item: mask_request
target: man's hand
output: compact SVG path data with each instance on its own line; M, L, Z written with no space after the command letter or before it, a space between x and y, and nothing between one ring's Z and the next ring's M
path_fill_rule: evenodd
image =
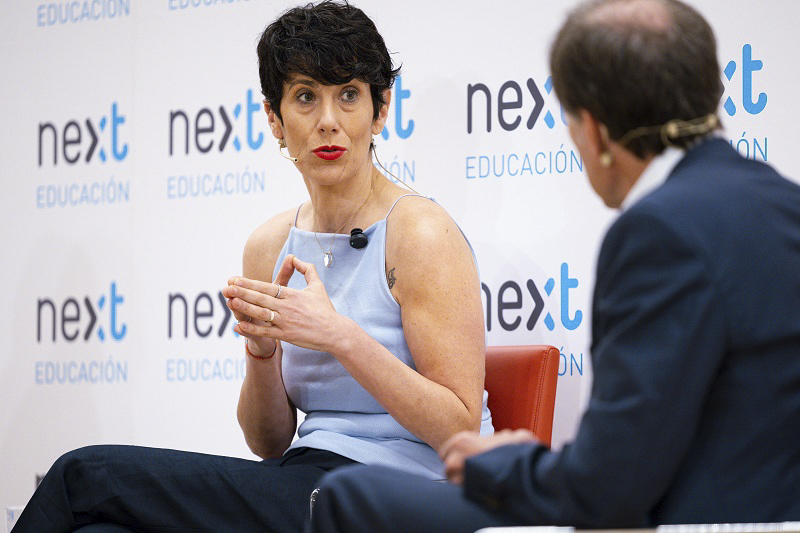
M524 429L518 430L503 430L491 436L483 437L477 433L465 431L457 433L445 442L441 449L440 453L445 465L445 471L449 481L455 484L463 484L465 459L490 450L500 446L537 441L532 432Z

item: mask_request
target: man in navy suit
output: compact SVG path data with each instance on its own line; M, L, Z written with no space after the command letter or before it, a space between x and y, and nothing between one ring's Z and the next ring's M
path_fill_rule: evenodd
M362 467L341 470L325 479L313 510L312 527L315 531L473 531L481 527L515 525L565 525L586 528L645 527L662 524L693 523L800 521L800 186L785 179L765 164L742 158L714 132L719 127L716 112L722 90L713 31L698 12L677 0L600 0L573 10L550 50L554 86L569 118L569 131L584 160L591 185L607 205L623 211L604 239L598 262L593 308L592 357L594 376L591 398L574 440L559 451L547 450L526 431L502 432L486 439L466 432L455 436L440 449L451 483L426 482L385 469Z

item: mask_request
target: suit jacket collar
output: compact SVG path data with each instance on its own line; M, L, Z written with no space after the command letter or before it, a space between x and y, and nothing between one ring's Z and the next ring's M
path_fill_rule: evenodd
M701 164L709 158L715 158L722 157L724 153L734 152L730 147L728 142L718 136L711 136L699 142L685 151L680 149L670 147L653 159L631 189L620 207L620 211L625 211L648 194L658 188L677 173L690 166Z
M620 211L625 211L642 198L662 185L668 178L675 167L685 155L684 151L680 149L672 147L667 147L662 153L654 157L636 181L624 199L620 206Z

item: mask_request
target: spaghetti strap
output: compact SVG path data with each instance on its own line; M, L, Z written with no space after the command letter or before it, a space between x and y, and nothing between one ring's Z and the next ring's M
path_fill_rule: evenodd
M302 203L298 206L294 221L293 225L296 229L297 225L297 221L299 217L299 212L302 207L305 204L303 203Z
M407 193L409 194L404 194L397 198L393 204L388 211L384 218L388 218L388 217L394 208L401 199L406 197L409 196L417 196L430 199L432 200L430 197L419 194L413 193Z

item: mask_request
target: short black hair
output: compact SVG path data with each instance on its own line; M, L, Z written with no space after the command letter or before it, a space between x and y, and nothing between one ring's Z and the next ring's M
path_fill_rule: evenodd
M374 114L373 119L377 119L381 106L385 104L383 92L391 87L400 69L393 69L391 58L384 41L372 20L361 10L346 2L336 2L328 0L315 4L311 3L290 9L266 27L259 40L257 47L261 93L281 121L280 107L284 84L292 74L306 75L323 84L337 86L356 78L370 85Z
M716 42L712 29L699 12L679 0L653 0L664 9L667 16L666 24L659 25L651 19L619 16L599 16L601 10L614 4L625 4L632 0L596 0L580 6L571 12L555 39L550 52L550 65L554 87L564 109L573 114L583 109L608 128L610 138L616 141L635 128L661 125L673 120L691 120L715 113L723 90L716 54ZM665 147L659 132L633 138L626 147L639 157L661 153ZM674 145L687 146L696 139L690 135L673 140Z

